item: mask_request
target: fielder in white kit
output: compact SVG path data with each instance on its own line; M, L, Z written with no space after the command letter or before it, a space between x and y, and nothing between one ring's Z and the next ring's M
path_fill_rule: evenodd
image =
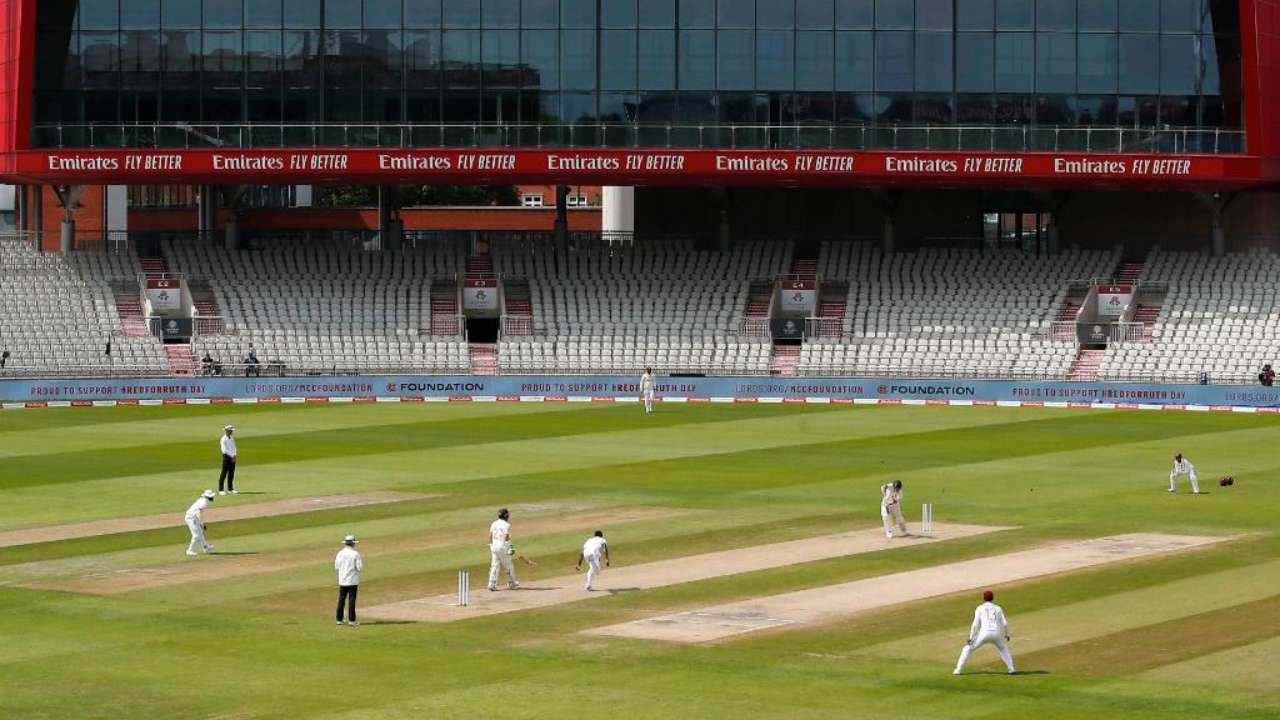
M575 566L575 571L580 571L584 559L588 566L585 588L588 592L593 591L593 582L599 575L601 571L600 563L603 556L606 567L610 565L608 546L602 531L596 530L593 535L585 541L579 558Z
M884 484L880 488L882 499L880 510L885 534L888 539L894 537L890 518L891 514L903 536L907 534L907 527L901 509L901 503L903 495L903 485L900 480L896 480L891 483Z
M493 522L490 527L490 539L491 563L488 584L488 591L496 591L500 569L505 570L508 580L508 588L514 590L520 586L516 578L513 564L514 548L511 543L511 526L509 522L509 512L505 507L498 511L498 519Z
M961 674L973 650L985 644L995 645L1009 673L1015 674L1015 667L1006 643L1010 640L1008 623L1002 608L994 603L994 593L989 590L983 593L983 603L977 607L971 627L970 637L962 650L953 674L957 675Z
M201 545L205 553L213 552L214 547L205 540L202 512L217 497L211 489L207 489L187 510L184 519L191 533L191 540L185 555L192 556L198 555L194 548Z
M641 394L644 404L646 414L653 412L655 392L655 383L651 366L646 368L640 380Z
M1177 477L1184 475L1188 477L1194 494L1200 494L1198 479L1194 465L1180 453L1174 455L1173 467L1169 476L1169 486L1168 493L1176 493L1176 481Z

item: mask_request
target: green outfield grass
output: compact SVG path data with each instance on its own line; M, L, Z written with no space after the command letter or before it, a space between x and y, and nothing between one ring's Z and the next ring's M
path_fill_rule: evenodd
M1263 415L997 408L737 405L663 406L650 417L631 405L521 404L374 404L43 409L0 412L0 531L172 512L174 527L0 549L0 718L318 718L326 720L456 718L949 718L1274 718L1280 714L1275 656L1280 651L1279 418ZM453 591L459 567L481 582L489 561L484 539L497 506L511 506L518 548L541 563L522 571L525 582L566 574L589 530L573 520L644 507L650 514L613 526L603 520L616 564L630 565L879 525L877 486L888 479L903 479L913 525L922 501L934 502L936 521L1015 527L987 535L829 560L449 624L367 623L359 628L334 627L332 558L344 533L358 534L366 560L362 607ZM760 633L701 647L579 635L579 630L675 611L1015 551L1055 541L1137 531L1241 536L1207 549L996 587L1012 624L1020 677L999 675L995 653L980 650L964 678L949 674L978 598L969 593L903 605L822 626ZM217 479L219 431L228 422L238 426L240 496L216 501L207 532L221 555L186 559L182 511ZM219 523L219 506L378 490L424 493L404 502ZM1207 496L1165 493L1170 457L1179 450L1194 460ZM110 594L85 591L78 580L180 573L171 583ZM261 564L256 572L215 579L181 573L234 562ZM1238 478L1234 488L1218 488L1222 473ZM521 527L537 521L540 532L522 538Z

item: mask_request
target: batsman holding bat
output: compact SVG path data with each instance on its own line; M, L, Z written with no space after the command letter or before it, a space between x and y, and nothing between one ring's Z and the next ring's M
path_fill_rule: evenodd
M492 592L497 590L497 586L500 570L504 570L508 578L508 588L514 590L520 588L516 577L512 560L516 553L511 543L511 525L509 521L509 512L505 507L498 511L498 519L491 524L489 533L491 557L491 563L487 589Z

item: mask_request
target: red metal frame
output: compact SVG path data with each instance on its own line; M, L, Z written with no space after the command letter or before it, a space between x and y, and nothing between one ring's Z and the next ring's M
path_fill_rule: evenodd
M31 150L36 0L0 0L0 181L28 183L136 184L243 183L314 183L721 185L979 187L1116 187L1133 188L1240 189L1280 184L1280 84L1263 78L1280 78L1280 0L1240 0L1247 155L1173 156L1048 153L723 151L711 150L432 150L390 151L366 149L131 151L87 150ZM408 170L379 166L386 156L424 161ZM1061 164L1096 162L1097 172L1059 172ZM834 170L804 168L809 162L833 164ZM555 158L573 158L574 163L556 163ZM639 157L639 168L626 164ZM448 167L431 165L448 159Z

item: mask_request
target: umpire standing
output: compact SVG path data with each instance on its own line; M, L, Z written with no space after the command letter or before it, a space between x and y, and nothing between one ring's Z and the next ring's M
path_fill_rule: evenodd
M237 458L237 448L233 435L235 428L231 425L225 425L224 434L220 441L220 447L222 458L222 463L218 486L220 495L233 494L239 494L234 486L234 482Z
M336 612L336 625L342 625L344 605L347 611L347 625L357 626L356 604L361 573L363 569L362 555L354 548L358 542L354 535L345 535L342 547L336 556L334 565L337 575L339 590Z

